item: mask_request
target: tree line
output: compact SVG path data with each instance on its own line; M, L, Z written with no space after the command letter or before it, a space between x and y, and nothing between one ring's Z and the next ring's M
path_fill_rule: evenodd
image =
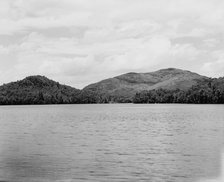
M62 85L57 82L50 80L45 77L41 76L31 76L23 80L2 85L0 88L0 105L12 105L33 104L65 104L76 103L78 99L79 90L65 85Z
M133 99L133 103L183 103L204 104L223 104L224 102L224 81L223 77L218 79L210 79L208 82L200 83L194 86L187 90L178 90L180 89L173 90L161 89L155 90L143 91L136 93Z
M0 86L0 105L11 105L34 104L79 104L102 103L183 103L206 104L224 104L224 78L214 79L210 79L199 82L191 88L187 90L178 90L180 89L173 90L163 89L151 90L147 90L136 93L132 99L128 96L122 96L118 94L116 95L112 95L105 93L96 92L92 91L80 90L64 85L62 85L57 82L50 80L45 77L39 76L31 76L23 80L7 84Z

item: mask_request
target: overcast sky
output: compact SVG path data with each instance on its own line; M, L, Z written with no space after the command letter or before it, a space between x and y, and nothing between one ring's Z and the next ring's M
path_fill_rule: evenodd
M224 0L0 0L0 84L21 79L29 75L44 75L61 83L70 85L77 88L81 88L90 83L131 71L138 72L148 72L169 67L173 67L190 70L205 75L215 77L224 76Z

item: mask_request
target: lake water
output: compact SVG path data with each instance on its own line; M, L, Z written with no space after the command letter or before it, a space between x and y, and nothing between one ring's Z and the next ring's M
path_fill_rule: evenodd
M224 140L223 136L224 126L224 105L177 105L173 104L161 105L157 104L147 105L119 104L111 104L105 105L55 105L33 106L4 106L0 107L0 181L21 182L51 182L55 181L68 182L136 182L140 181L153 182L196 182L202 179L212 179L220 176L222 168L221 163L221 159Z

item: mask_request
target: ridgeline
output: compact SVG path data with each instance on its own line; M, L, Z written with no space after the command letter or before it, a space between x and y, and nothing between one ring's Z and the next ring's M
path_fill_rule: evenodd
M29 76L22 80L15 82L13 82L0 86L0 105L16 105L39 104L75 104L98 103L184 103L207 104L224 104L224 78L210 78L188 71L173 68L169 68L147 73L133 73L133 72L125 74L112 78L107 79L90 85L81 90L68 86L60 84L43 76Z
M80 90L73 88L69 86L59 84L59 83L49 79L43 76L31 76L27 77L21 81L13 82L0 86L0 104L3 105L15 105L36 104L65 104L76 103L80 92Z

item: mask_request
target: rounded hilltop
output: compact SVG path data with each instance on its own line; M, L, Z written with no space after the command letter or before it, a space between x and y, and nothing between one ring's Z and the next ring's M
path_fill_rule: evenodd
M142 73L131 72L117 76L112 78L106 79L96 83L89 85L82 90L88 92L103 98L108 98L113 100L116 102L130 102L136 93L145 90L162 89L173 90L178 89L182 90L186 90L199 83L200 82L208 79L207 77L199 75L199 74L184 70L175 68L168 68L164 69L161 69L157 71L152 72Z
M191 98L199 98L199 100L191 100L185 102L198 103L221 103L224 99L224 78L215 79L209 78L190 71L174 68L167 68L166 69L162 69L153 72L141 73L131 72L107 79L91 84L80 90L74 88L66 85L63 85L44 76L38 75L29 76L19 81L13 82L0 86L0 105L7 104L64 104L87 103L127 103L134 102L137 93L142 93L145 98L148 93L158 94L158 98L162 98L163 95L171 95L171 96L191 94ZM197 95L203 95L203 94L209 97L209 99L202 98ZM137 101L142 100L138 98ZM211 97L212 94L215 97ZM142 96L141 94L137 96Z
M0 104L2 105L21 104L61 104L76 103L78 99L77 100L78 95L80 92L80 90L70 87L71 86L62 85L59 83L49 79L47 77L39 75L35 75L33 76L29 76L21 80L14 82L13 82L0 86Z

